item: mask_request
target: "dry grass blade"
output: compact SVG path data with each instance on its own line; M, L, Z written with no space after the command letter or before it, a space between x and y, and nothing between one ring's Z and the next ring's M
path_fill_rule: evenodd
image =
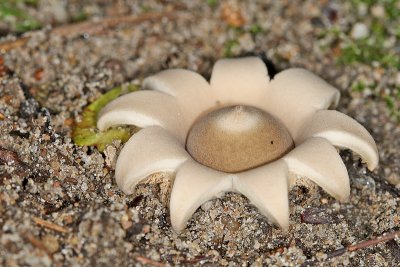
M48 250L41 240L40 240L35 237L30 233L26 233L22 236L28 241L35 247L43 251L52 259L53 257L51 253Z
M68 229L66 228L53 223L36 217L33 217L32 220L37 224L46 228L59 232L63 233L67 233L68 231Z
M141 256L137 256L136 259L139 262L145 265L149 265L157 267L165 267L166 265L160 262L155 261L145 257Z
M342 255L346 253L347 252L353 252L358 250L361 249L372 246L395 239L396 237L400 237L400 231L395 231L393 232L387 233L383 233L383 234L375 238L368 240L352 245L326 253L328 259L334 258ZM303 267L308 266L312 266L320 261L314 260L310 261L308 261L301 265Z
M101 20L97 21L88 21L65 25L54 28L49 34L53 34L68 37L73 37L78 35L89 34L95 34L108 29L116 27L119 25L128 24L136 24L141 23L147 21L158 20L164 18L168 18L170 19L176 17L176 12L170 11L166 12L151 12L138 15L130 15L118 17L113 17L105 18ZM0 43L0 52L5 53L13 49L23 46L30 38L26 36L21 38L11 41Z
M23 46L29 39L29 37L23 37L15 40L9 41L8 41L1 43L0 44L0 51L1 53L5 53L13 49Z
M51 31L52 34L71 37L82 34L94 34L102 31L106 29L112 28L124 24L135 24L140 23L145 21L158 20L164 18L171 18L175 17L174 12L159 12L155 13L147 13L139 15L132 15L117 17L105 18L101 20L97 21L88 21L67 25L58 27Z
M384 242L394 239L397 237L400 237L400 231L394 231L396 232L386 233L382 234L384 235L379 236L376 238L361 242L357 244L348 246L347 249L347 251L356 251L356 250L371 246Z

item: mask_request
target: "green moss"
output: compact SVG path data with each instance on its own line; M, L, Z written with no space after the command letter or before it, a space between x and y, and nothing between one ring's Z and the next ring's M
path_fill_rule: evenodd
M359 39L353 39L351 36L351 31L342 29L340 25L336 25L329 29L321 32L318 36L320 39L325 38L330 42L328 43L324 42L325 50L331 53L333 48L340 47L340 52L337 58L337 62L344 65L355 64L353 65L363 64L370 65L375 64L385 69L400 70L400 58L396 49L396 43L392 45L391 41L400 38L400 7L397 0L351 0L350 3L352 10L359 10L360 5L364 5L368 10L368 15L360 15L354 11L354 20L365 24L369 29L369 34L365 38ZM388 110L394 117L400 120L400 88L389 88L389 92L383 92L379 90L372 90L374 96L386 102ZM374 88L374 85L366 85L361 82L356 82L352 85L351 89L355 91L364 91L366 87ZM377 5L383 7L385 14L380 17L373 16L372 11Z
M25 19L24 21L15 24L15 31L18 32L25 32L31 30L38 29L42 27L41 23L36 20L32 19Z
M370 64L373 62L378 62L383 67L392 67L400 69L400 58L392 53L388 53L387 51L383 49L383 45L379 43L374 43L367 39L363 39L356 42L347 44L344 48L342 48L340 57L338 59L338 63L348 64L361 63L366 64Z
M10 1L8 2L22 3L28 5L35 6L36 8L37 4L38 6L39 0L12 0L14 1Z
M351 88L353 91L360 92L364 91L366 87L365 83L361 81L357 81L359 82L354 83Z
M239 45L239 39L242 35L250 33L253 37L253 38L258 34L263 32L264 31L262 27L258 24L254 23L256 24L247 25L241 26L243 27L228 26L228 29L231 33L232 38L226 41L224 45L224 52L223 56L226 57L232 57L234 56L233 51L233 49Z
M37 1L30 0L30 1L25 0L25 1L19 0L21 1L10 1L0 0L0 20L7 21L10 23L14 31L19 32L23 32L40 28L42 24L37 20L24 11L19 5L24 4L36 5Z
M224 57L232 57L233 55L233 51L232 53L233 48L239 45L239 44L238 40L234 39L230 39L232 40L229 40L225 43L224 48Z
M261 26L257 24L252 24L250 27L249 32L255 35L263 32L263 30Z
M101 151L103 151L107 145L111 144L115 140L120 140L123 142L127 141L133 133L130 127L119 127L111 128L103 132L99 131L96 126L97 118L98 114L104 106L125 92L132 92L138 90L137 86L131 84L126 87L128 88L118 87L114 88L101 96L83 110L81 121L75 125L72 135L73 141L79 146L96 146Z
M393 68L400 69L400 58L397 54L396 55L393 48L390 53L385 46L385 42L390 38L400 34L400 8L398 5L398 0L385 0L381 1L375 0L352 0L351 3L354 9L356 10L360 4L366 5L369 10L376 5L381 5L385 11L385 16L381 18L373 17L368 17L371 19L369 23L370 33L368 37L363 39L354 40L345 33L338 33L331 29L332 33L342 44L342 49L338 61L344 64L358 64L356 63L369 64L376 62L385 68ZM357 18L362 21L366 19L366 17Z
M148 13L152 11L152 7L149 6L144 4L142 5L140 5L141 12L146 13Z
M87 15L85 11L84 10L80 10L78 13L73 15L71 19L72 22L79 22L87 20Z
M375 5L382 5L384 9L388 19L394 19L399 18L400 14L400 9L398 6L398 0L351 0L352 4L356 7L361 4L365 4L368 8L370 8Z
M391 116L395 117L396 119L400 120L400 108L398 104L395 103L398 103L400 99L396 99L398 100L396 101L395 97L388 95L387 95L383 97L389 109Z
M339 63L350 64L357 63L370 64L373 62L378 62L383 67L392 67L400 69L400 57L393 52L389 52L384 46L384 42L389 36L386 30L380 22L374 21L371 28L371 35L367 38L356 40L352 40L348 39L344 40L345 44L338 59Z
M216 7L218 4L218 0L208 0L206 1L209 6L212 7Z

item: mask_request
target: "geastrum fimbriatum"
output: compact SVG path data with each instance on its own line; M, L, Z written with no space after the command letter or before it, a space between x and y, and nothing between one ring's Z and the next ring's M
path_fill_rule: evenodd
M350 194L349 178L346 168L335 147L350 149L359 154L371 171L378 165L378 154L374 140L365 128L353 119L337 111L327 109L336 107L340 96L339 91L305 69L295 68L284 70L270 79L265 64L257 57L235 58L216 61L210 82L197 73L182 69L165 70L144 80L143 85L145 89L122 96L107 105L102 111L98 119L98 128L103 130L116 125L130 124L143 128L126 143L118 158L115 173L117 184L126 194L131 194L138 182L154 173L163 171L176 173L170 199L170 213L172 226L177 233L184 229L189 219L201 204L228 191L242 193L271 221L286 230L289 224L288 190L298 176L306 177L320 186L328 193L340 201L346 200Z

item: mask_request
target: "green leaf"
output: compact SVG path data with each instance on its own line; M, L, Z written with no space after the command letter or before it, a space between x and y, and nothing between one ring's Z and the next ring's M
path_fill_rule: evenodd
M80 122L76 124L73 130L72 136L73 142L79 146L96 146L101 152L105 149L107 145L111 144L115 140L120 140L123 142L127 141L133 133L132 129L129 127L117 127L111 128L101 133L96 127L97 117L102 108L117 97L126 92L132 92L138 89L137 85L129 84L126 88L118 87L112 89L98 98L84 109L82 113L82 118Z

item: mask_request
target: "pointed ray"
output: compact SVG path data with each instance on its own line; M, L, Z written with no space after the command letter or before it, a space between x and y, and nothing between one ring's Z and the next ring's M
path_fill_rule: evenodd
M247 58L224 59L218 60L215 64L213 69L210 83L218 99L222 105L237 104L245 104L254 106L261 102L264 98L269 84L269 78L267 69L262 60L256 57L245 57Z
M153 76L146 78L143 83L144 88L160 91L175 97L186 120L187 129L191 126L194 121L200 114L209 109L214 105L216 105L216 100L208 82L200 75L192 71L181 69L169 69L161 72Z
M185 150L183 145L178 140L165 130L158 126L153 126L141 130L130 138L123 148L118 158L115 174L117 184L127 195L132 193L137 183L151 174L162 171L173 172L190 157Z
M304 69L292 68L278 73L270 83L270 89L267 94L262 108L271 113L282 121L287 127L294 139L297 135L298 131L308 117L313 114L316 110L323 109L336 106L340 97L339 91L314 74Z
M288 184L288 168L285 162L280 160L274 162L245 172L239 173L237 177L234 180L234 188L239 192L246 196L260 211L265 216L274 223L280 226L284 231L288 230L289 224Z
M185 138L185 134L181 125L181 112L175 99L168 95L158 92L145 90L147 91L139 91L128 94L118 98L108 104L101 112L98 119L97 125L100 130L104 130L111 126L127 124L128 125L135 125L142 128L150 126L161 126L163 127L178 137L184 142Z
M308 178L320 186L328 193L337 199L343 201L348 199L350 192L349 177L345 166L341 158L334 147L324 138L310 138L283 157L283 160L287 163L289 170L294 173Z
M310 117L309 122L305 124L299 136L295 142L297 144L310 137L323 137L336 146L350 149L360 155L367 164L369 169L372 170L376 168L379 160L377 148L374 140L367 130L359 123L355 120L344 114L334 110L320 110Z
M204 166L194 161L186 161L178 171L172 189L170 203L170 213L172 226L176 232L181 232L186 226L187 222L199 206L207 201L217 197L223 192L232 190L232 179L230 175L226 173L220 172Z

